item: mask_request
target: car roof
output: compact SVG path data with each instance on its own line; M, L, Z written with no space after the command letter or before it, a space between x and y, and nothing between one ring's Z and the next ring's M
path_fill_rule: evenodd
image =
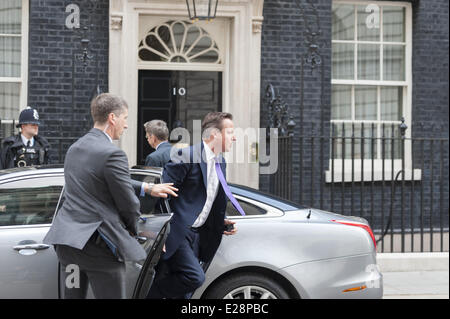
M144 166L142 165L136 165L132 167L131 166L131 170L135 172L140 171L147 171L145 172L151 171L155 173L156 173L162 174L163 168L161 167Z
M38 173L63 173L63 169L64 165L62 164L53 164L49 165L31 166L30 166L5 169L0 170L0 179L4 178L7 176L8 179L12 177L18 177L31 174Z
M29 166L12 168L0 170L0 180L15 178L24 176L44 174L64 174L64 164L48 164L50 165ZM131 170L131 172L136 172L143 171L148 172L150 171L154 173L161 174L163 168L156 167L134 166Z
M291 211L309 208L299 204L279 197L268 193L263 192L259 190L245 186L230 183L229 185L232 190L234 194L238 195L259 201L284 211Z
M234 194L244 197L259 201L284 211L291 211L308 208L307 207L296 203L256 189L241 185L229 183L229 185ZM50 165L32 166L6 169L0 170L0 181L23 176L41 174L62 174L64 171L64 164L52 164ZM150 172L161 174L163 169L159 167L133 166L131 170L133 172L137 172L141 171L146 172L152 171Z

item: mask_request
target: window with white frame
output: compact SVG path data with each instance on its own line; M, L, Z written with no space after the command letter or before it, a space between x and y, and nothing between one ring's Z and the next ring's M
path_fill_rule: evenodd
M334 137L349 137L344 140L339 138L333 139L332 155L335 160L347 162L352 159L389 160L401 160L401 144L394 138L399 138L401 119L405 119L406 124L410 127L411 111L411 7L409 3L378 1L344 1L334 0L332 8L332 67L331 132ZM371 168L368 164L364 170Z
M26 105L27 87L27 63L28 21L28 0L2 0L0 3L0 119L3 124L11 122L18 118L19 112Z

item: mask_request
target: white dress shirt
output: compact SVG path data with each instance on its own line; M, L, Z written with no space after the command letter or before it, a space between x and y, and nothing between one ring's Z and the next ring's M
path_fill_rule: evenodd
M101 131L104 133L111 143L113 143L113 141L111 137L110 138L109 134L104 131Z
M27 146L28 141L30 141L30 146L31 148L34 144L34 137L30 138L32 139L28 139L23 135L21 133L21 138L24 145Z
M206 201L202 210L198 217L192 226L196 228L202 226L208 217L213 203L217 195L218 191L219 181L215 168L215 163L216 155L212 151L207 144L203 142L206 155L207 169L207 196Z

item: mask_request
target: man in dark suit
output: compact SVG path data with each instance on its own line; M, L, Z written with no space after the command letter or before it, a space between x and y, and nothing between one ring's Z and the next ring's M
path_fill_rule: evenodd
M200 262L207 263L212 260L220 244L223 235L233 235L237 232L236 228L227 231L224 226L235 223L225 218L227 198L231 200L233 204L237 203L231 194L225 180L226 164L221 154L230 150L235 139L232 114L220 112L214 112L206 115L202 124L202 132L203 142L173 153L171 161L166 164L163 174L163 182L171 182L179 190L178 197L169 199L173 214L170 224L171 230L165 244L166 249L157 268L157 275L147 298L189 298L195 290L203 284L205 277ZM242 209L235 206L243 214Z
M144 191L157 197L176 196L171 185L155 185L152 190L147 183L132 182L129 173L127 155L111 142L119 138L127 127L128 107L123 98L107 93L95 97L91 104L91 112L94 122L94 128L72 145L67 152L64 166L65 182L65 201L55 217L44 243L53 244L60 262L65 285L65 298L85 298L89 282L96 298L125 298L125 261L138 261L146 258L146 253L136 239L140 205L135 193L136 188L142 187ZM69 287L65 279L69 275L66 271L68 265L76 265L79 270L79 286Z
M152 120L144 124L146 135L147 140L150 146L156 150L146 157L145 166L163 167L170 159L170 153L172 145L168 141L169 135L169 131L167 125L164 121L160 120Z

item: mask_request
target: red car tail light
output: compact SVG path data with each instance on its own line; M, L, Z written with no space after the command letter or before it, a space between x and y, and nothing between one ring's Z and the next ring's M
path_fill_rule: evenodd
M345 225L358 227L362 228L368 232L373 241L373 243L376 250L376 241L373 233L370 227L370 226L360 223L344 221L336 220L332 220L330 221Z

